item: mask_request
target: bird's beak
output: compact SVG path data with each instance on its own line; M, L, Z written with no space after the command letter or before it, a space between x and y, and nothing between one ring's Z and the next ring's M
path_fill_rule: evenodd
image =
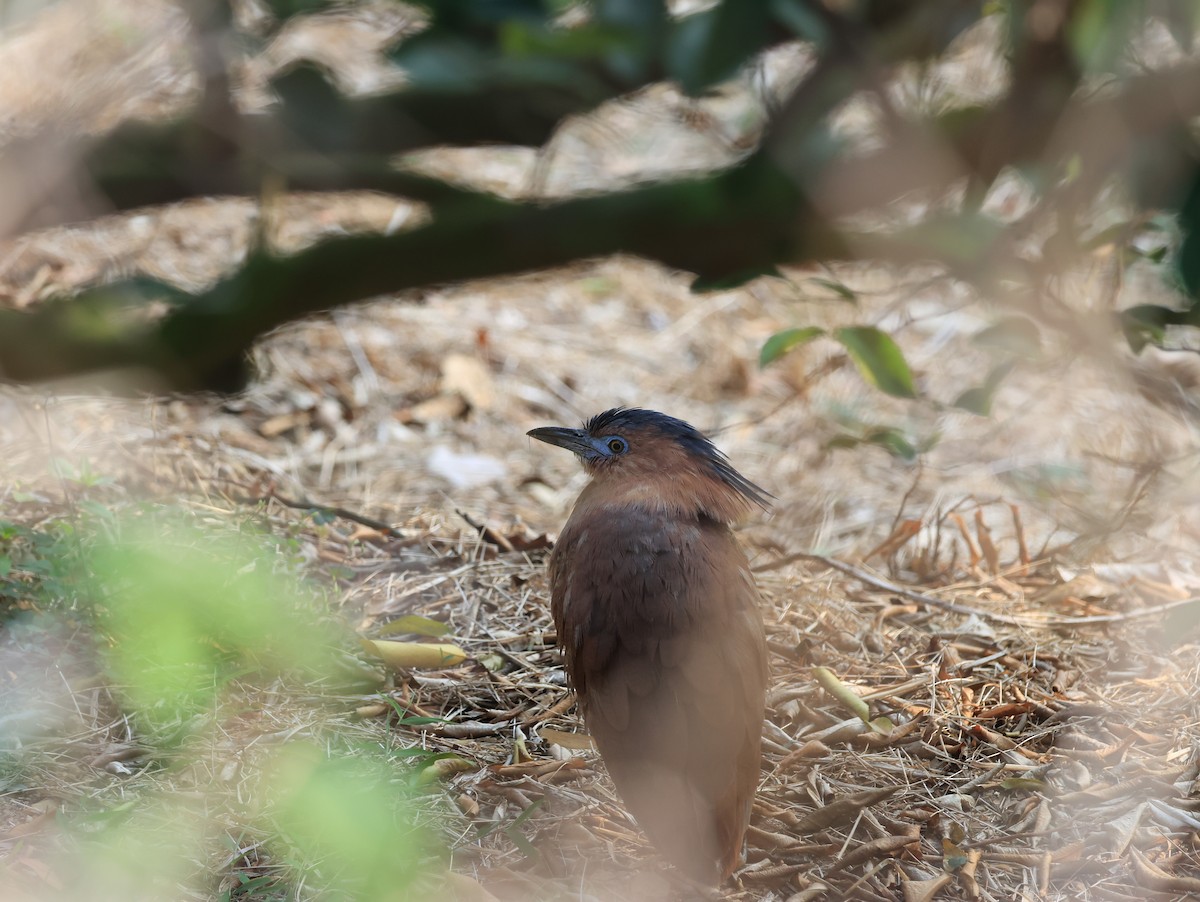
M585 430L562 427L541 427L529 431L527 435L540 441L566 449L578 455L584 455L595 454L596 450L591 436Z

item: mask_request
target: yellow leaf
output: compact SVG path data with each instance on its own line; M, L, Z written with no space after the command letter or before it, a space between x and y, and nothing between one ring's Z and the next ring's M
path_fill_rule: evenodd
M824 667L814 667L813 675L821 686L838 700L853 714L859 717L865 722L870 723L869 706L852 688L841 681L832 671Z
M364 640L365 644L388 665L394 668L429 668L433 669L451 667L463 662L467 658L466 652L456 645L445 643L441 644L393 641L387 640Z
M478 765L467 759L453 755L447 755L432 762L420 771L419 780L423 783L431 783L461 773L476 770Z

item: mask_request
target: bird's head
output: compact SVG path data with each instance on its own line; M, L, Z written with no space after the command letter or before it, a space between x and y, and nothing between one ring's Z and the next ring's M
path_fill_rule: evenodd
M590 418L581 428L545 427L530 430L528 436L574 452L593 479L580 503L637 504L689 513L695 512L723 522L734 522L755 506L768 509L770 495L737 472L723 453L702 433L682 420L654 411L635 408L614 408Z

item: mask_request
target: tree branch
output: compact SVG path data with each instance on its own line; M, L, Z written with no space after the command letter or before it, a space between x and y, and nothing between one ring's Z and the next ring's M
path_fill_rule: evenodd
M123 384L132 388L232 391L244 381L243 356L256 337L280 324L329 307L408 289L554 267L585 258L621 253L636 254L713 279L765 271L781 260L796 262L845 257L845 242L809 206L788 178L761 156L736 169L703 179L648 187L545 206L512 203L486 195L461 192L458 200L435 208L433 222L405 233L337 238L284 259L262 251L252 254L239 272L180 305L175 313L135 334L121 318L120 286L96 289L69 301L45 304L32 314L0 312L0 376L9 381L30 382L114 368L136 369Z

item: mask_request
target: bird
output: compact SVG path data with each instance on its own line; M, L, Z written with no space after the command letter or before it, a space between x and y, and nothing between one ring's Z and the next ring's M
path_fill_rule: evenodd
M713 887L725 881L738 866L759 776L768 666L759 594L746 556L730 528L756 508L769 509L771 495L741 475L707 437L685 421L648 409L616 407L589 418L581 428L543 427L528 431L528 436L575 453L589 477L553 547L548 564L552 614L568 677L588 729L623 802L660 854L690 879Z

